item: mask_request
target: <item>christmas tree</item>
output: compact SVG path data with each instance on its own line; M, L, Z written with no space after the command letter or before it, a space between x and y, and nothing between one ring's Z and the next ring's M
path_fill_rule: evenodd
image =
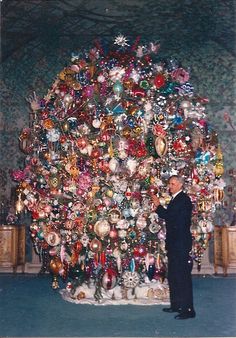
M132 44L120 34L108 48L103 42L96 41L92 49L73 54L71 63L61 71L45 97L41 100L35 95L30 100L32 111L29 127L24 129L20 136L20 148L27 154L24 170L16 170L12 172L13 179L18 182L17 212L28 209L32 214L31 234L35 247L43 258L43 271L50 270L53 275L53 288L58 288L58 275L67 283L67 289L71 296L80 299L87 297L85 290L87 285L94 284L94 298L100 301L106 291L116 299L120 298L110 291L118 286L122 291L133 290L152 281L164 282L166 273L165 224L156 214L151 201L151 194L158 194L163 205L167 205L170 199L167 187L168 178L174 174L181 174L186 180L185 188L194 204L192 224L193 244L191 255L200 268L202 254L207 246L213 229L212 216L217 206L222 200L224 183L221 177L223 170L222 156L217 137L206 116L207 99L196 94L190 80L190 72L177 61L158 58L159 45L155 43L141 45L138 38ZM78 286L81 291L76 293Z

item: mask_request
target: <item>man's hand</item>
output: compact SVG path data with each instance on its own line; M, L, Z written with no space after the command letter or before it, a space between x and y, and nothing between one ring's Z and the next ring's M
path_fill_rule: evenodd
M152 201L155 207L158 207L160 205L160 201L158 197L157 196L153 194L151 197L152 199Z

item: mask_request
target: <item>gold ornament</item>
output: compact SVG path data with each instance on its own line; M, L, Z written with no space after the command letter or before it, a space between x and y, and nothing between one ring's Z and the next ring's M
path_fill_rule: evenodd
M56 276L53 276L52 288L54 289L58 289L59 288L59 284Z
M75 90L80 90L81 88L81 87L80 83L76 82L77 81L73 81L70 83L70 87L71 87Z
M46 160L50 162L52 157L50 152L46 151L47 152L43 152L43 155Z
M215 165L213 170L216 177L218 177L218 178L222 176L224 172L224 167L222 162L217 162Z
M110 141L109 149L108 147L108 153L110 158L114 157L114 151L112 142L112 138Z
M54 188L52 189L58 188L60 184L60 180L59 176L55 175L53 175L49 177L49 184L50 188Z
M221 202L222 201L224 197L224 193L223 189L217 188L216 187L213 191L213 199L217 204L217 202Z
M111 198L112 198L112 197L114 194L115 193L111 190L109 188L106 192L106 195Z
M69 128L69 123L67 122L65 122L62 127L62 128L64 132L68 132Z
M155 148L158 155L158 156L162 157L167 153L168 147L168 143L166 138L161 136L160 136L156 138L155 143Z
M219 144L216 152L216 159L220 161L224 160L223 159L223 153L222 153L220 145Z
M197 207L198 205L198 211L203 212L209 212L212 207L212 203L211 199L207 198L203 198L202 196L198 202Z
M218 178L222 176L224 172L223 160L223 156L220 146L218 146L216 153L216 163L213 170L216 177L218 177Z
M98 237L99 236L102 239L109 234L110 230L110 223L109 225L108 221L104 220L100 220L96 222L94 226L94 231Z
M92 196L96 196L94 195L100 190L100 186L98 185L93 185L92 188Z
M54 122L50 119L46 119L43 123L43 127L48 130L52 129L54 126Z
M16 214L17 214L21 213L24 209L24 203L21 199L21 192L18 196L18 200L16 202L15 206L16 210Z
M63 265L63 263L62 263L60 258L56 256L52 258L49 265L50 267L50 269L53 274L54 275L58 275L60 270L62 269Z
M133 131L134 131L134 134L139 135L141 134L143 130L142 129L142 128L138 126L136 127L135 127Z
M74 71L70 68L64 68L59 74L58 76L60 80L65 81L66 81L70 82L74 77L75 71Z
M122 136L126 138L129 138L131 133L131 129L128 127L124 127L122 132Z
M86 296L85 292L82 291L81 290L77 296L77 299L80 300L86 298Z
M59 234L53 231L51 231L46 234L45 234L44 238L47 243L51 246L56 246L60 243L61 239Z

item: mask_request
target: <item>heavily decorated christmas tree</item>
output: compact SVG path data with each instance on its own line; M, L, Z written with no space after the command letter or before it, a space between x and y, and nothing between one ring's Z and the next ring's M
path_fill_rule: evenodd
M175 173L185 177L185 187L194 205L192 224L193 243L192 258L200 267L201 257L213 230L212 217L216 207L222 201L224 183L220 177L223 173L222 155L215 132L207 119L205 107L208 100L195 94L188 70L175 60L163 60L158 58L159 44L140 45L138 38L132 45L124 36L118 35L110 48L97 41L92 49L72 55L72 63L61 71L44 99L31 98L32 113L29 127L24 129L20 136L20 148L27 154L24 170L15 170L12 174L13 179L19 182L17 210L28 209L32 214L31 234L34 245L43 258L43 270L49 269L53 275L53 289L59 286L57 278L61 276L67 284L67 289L72 298L82 299L87 296L86 291L91 284L95 300L100 300L106 292L115 300L127 296L127 290L134 290L141 286L158 281L159 285L165 280L166 268L165 237L165 222L156 215L151 200L151 194L157 194L164 206L171 200L167 188L167 179ZM118 286L121 291L120 295L114 291Z

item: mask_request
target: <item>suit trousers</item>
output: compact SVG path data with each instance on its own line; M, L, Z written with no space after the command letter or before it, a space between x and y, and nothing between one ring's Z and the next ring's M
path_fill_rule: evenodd
M189 257L188 253L173 252L169 253L168 251L168 280L170 292L170 304L173 309L177 309L181 308L182 311L186 311L189 309L193 309L193 302L192 279L191 273L192 269L192 263Z

